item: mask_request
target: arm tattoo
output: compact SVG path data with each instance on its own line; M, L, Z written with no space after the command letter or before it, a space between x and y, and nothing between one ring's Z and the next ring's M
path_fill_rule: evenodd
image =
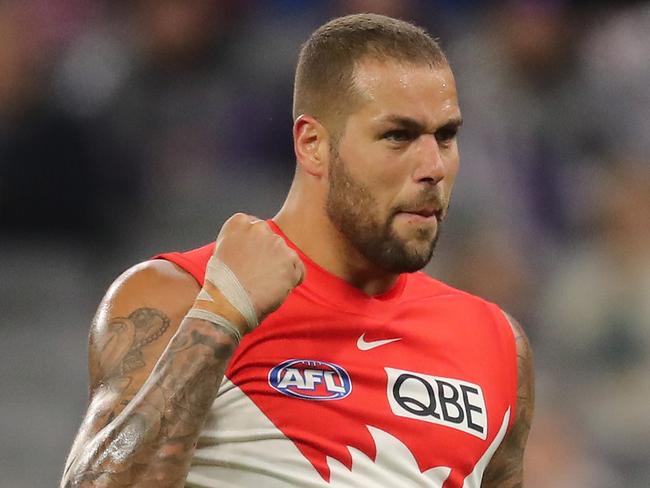
M532 351L528 340L520 324L511 317L506 315L512 326L515 336L517 353L518 373L517 404L517 416L513 428L497 451L494 455L484 475L482 488L523 488L523 459L524 451L531 425L534 408L534 379L532 361Z
M119 317L112 320L108 326L108 332L101 342L97 344L100 355L99 359L104 369L108 374L108 379L127 375L132 372L145 366L143 359L142 348L152 343L163 335L170 325L169 318L159 310L147 308L140 308L131 313L127 318Z
M145 366L142 356L142 348L153 342L162 336L169 326L170 320L161 312L154 309L144 308L140 308L129 315L128 320L134 325L135 331L131 348L129 349L120 366L120 371L123 375Z
M111 321L105 333L93 344L99 356L98 360L103 376L100 385L121 396L123 400L102 414L93 417L94 425L90 436L82 440L80 448L72 447L76 457L70 460L62 485L66 488L89 487L153 486L162 487L183 485L200 429L217 392L228 361L235 347L235 343L230 336L206 321L195 319L184 320L141 388L129 397L126 392L133 379L132 375L146 366L144 348L159 339L169 327L170 321L162 311L141 307L126 318L117 318Z

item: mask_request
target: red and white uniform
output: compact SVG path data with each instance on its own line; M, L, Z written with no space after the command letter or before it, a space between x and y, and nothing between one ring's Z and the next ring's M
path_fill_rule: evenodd
M200 436L186 486L275 488L279 487L398 487L479 488L484 470L513 423L516 409L517 363L514 336L507 320L497 306L441 283L420 272L401 275L392 290L372 298L321 268L287 240L288 244L298 252L307 269L306 280L292 292L282 306L242 340L227 368L226 375ZM158 256L180 265L202 284L206 264L213 251L213 244L185 253L172 253ZM276 233L286 238L272 221L268 223Z

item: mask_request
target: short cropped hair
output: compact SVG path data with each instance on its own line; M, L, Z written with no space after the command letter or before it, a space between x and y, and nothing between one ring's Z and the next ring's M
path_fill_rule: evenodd
M354 84L355 67L365 60L388 61L441 68L447 65L447 60L438 43L423 29L407 22L376 14L355 14L333 19L314 31L301 48L295 75L293 113L294 120L304 113L313 116L332 131L337 123L345 119L361 102Z

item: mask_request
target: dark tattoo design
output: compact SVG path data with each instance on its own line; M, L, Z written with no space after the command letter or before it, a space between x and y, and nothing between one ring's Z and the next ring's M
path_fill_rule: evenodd
M532 352L530 345L521 325L511 317L506 314L515 334L517 354L518 374L517 410L515 423L511 431L494 455L483 477L482 488L523 488L523 459L524 451L531 425L534 408L534 380L532 360Z
M99 366L104 379L113 383L120 379L124 380L128 374L145 366L142 349L160 338L170 326L170 319L159 310L148 308L139 308L126 317L117 317L112 319L100 337L96 338L93 345L97 351Z
M140 308L129 315L128 320L135 326L135 333L134 342L124 359L121 365L121 374L127 374L146 365L142 357L142 348L153 342L162 336L169 326L169 319L158 310L146 308Z
M170 319L160 310L140 307L128 316L112 319L103 332L91 345L99 356L97 360L103 377L97 383L106 394L98 394L91 403L88 416L73 447L62 485L66 488L141 486L172 487L183 485L201 426L216 395L228 361L236 345L229 335L207 321L186 318L152 369L156 358L146 348L161 338L170 325ZM151 371L141 388L134 392L130 387L136 374L146 374L147 364Z

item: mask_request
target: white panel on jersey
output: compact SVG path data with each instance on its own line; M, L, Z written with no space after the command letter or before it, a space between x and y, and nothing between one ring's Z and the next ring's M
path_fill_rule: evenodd
M284 488L289 487L312 488L383 488L387 486L441 488L450 473L450 467L435 467L422 474L413 455L399 439L377 428L367 427L376 445L377 456L374 461L358 450L348 447L352 457L351 471L336 459L328 458L331 475L330 483L326 482L290 440L278 429L242 391L225 379L218 396L214 403L199 442L186 483L188 487L233 488L251 487L260 488Z

